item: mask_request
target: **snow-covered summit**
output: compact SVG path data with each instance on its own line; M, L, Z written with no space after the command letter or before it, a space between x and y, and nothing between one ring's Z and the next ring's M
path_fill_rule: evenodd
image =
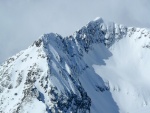
M145 29L130 27L126 27L122 25L111 22L106 22L101 18L97 18L90 22L72 35L65 37L54 33L44 34L27 49L11 57L0 66L0 113L73 113L142 113L149 113L150 101L149 95L150 95L149 85L150 64L149 60L150 52L149 50L150 46L150 34L149 30Z

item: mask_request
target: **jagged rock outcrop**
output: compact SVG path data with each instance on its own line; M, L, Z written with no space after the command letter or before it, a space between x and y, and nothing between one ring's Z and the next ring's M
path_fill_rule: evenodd
M141 29L135 28L128 28L122 25L111 23L107 24L100 18L97 19L92 21L82 28L74 33L74 34L67 37L62 37L61 35L52 33L48 34L44 34L41 38L36 41L27 49L22 51L14 56L10 58L1 65L0 68L0 113L33 113L35 112L42 113L96 113L100 112L104 113L115 113L119 112L119 108L114 99L112 95L112 91L120 91L121 89L114 86L110 82L103 79L99 76L93 68L93 64L97 63L101 65L106 65L105 59L109 59L112 55L111 51L109 51L109 48L120 40L124 38L129 38L133 36L135 32L139 32L142 34L136 38L139 39L144 35L146 37L150 37L149 32ZM144 43L143 48L149 48L149 43Z

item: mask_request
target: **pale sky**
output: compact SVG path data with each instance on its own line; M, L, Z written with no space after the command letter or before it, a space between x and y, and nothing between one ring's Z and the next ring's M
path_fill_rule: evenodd
M91 20L95 19L97 17L102 17L104 20L111 21L129 26L142 27L150 28L150 0L0 0L0 63L1 63L8 58L22 50L25 49L35 41L40 36L45 33L49 33L52 32L60 34L63 36L66 36L71 34L85 25Z

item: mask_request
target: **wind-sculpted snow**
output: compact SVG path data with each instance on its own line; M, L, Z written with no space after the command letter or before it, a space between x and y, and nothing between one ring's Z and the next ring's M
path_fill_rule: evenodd
M150 91L145 84L148 85L149 79L145 83L145 79L148 78L150 63L148 61L150 43L149 39L150 35L148 30L137 28L130 28L114 23L105 23L100 17L90 22L72 35L63 38L61 35L52 33L43 35L28 48L5 61L0 67L0 113L120 113L125 113L129 112L136 113L136 109L139 108L140 112L143 108L146 113L150 112L147 109L150 101L148 96ZM135 77L137 81L142 78L143 82L134 82ZM139 60L139 58L145 58L143 60ZM136 86L140 84L140 88ZM139 61L142 63L136 63Z

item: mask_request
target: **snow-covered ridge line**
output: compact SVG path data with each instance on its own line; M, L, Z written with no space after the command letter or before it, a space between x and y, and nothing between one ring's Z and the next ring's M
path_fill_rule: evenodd
M149 94L147 90L142 93L137 90L133 83L135 83L129 78L135 74L130 72L128 68L128 62L123 63L128 59L133 64L139 60L139 58L144 58L143 52L149 55L148 50L150 47L150 33L148 30L139 28L129 27L113 23L105 23L101 18L97 18L86 25L72 35L65 37L54 33L44 34L27 49L10 58L0 66L0 113L37 113L100 113L98 112L107 113L121 113L133 111L138 107L140 107L141 102L146 102L141 105L149 105L149 98L143 99L143 95L143 94L147 95ZM142 95L134 98L140 98L137 104L133 106L134 110L130 107L123 107L122 104L125 100L121 101L121 95L124 95L124 98L131 103L134 103L126 97L133 97L132 93L135 95L139 94ZM136 67L138 65L133 65L140 73L145 74L145 72ZM148 68L149 67L145 60L140 59L142 67L144 62ZM127 82L129 88L125 88ZM148 74L147 68L144 68ZM131 59L134 55L135 59ZM124 76L121 75L123 71ZM118 71L122 69L122 72ZM128 69L127 71L123 69Z
M51 38L50 41L55 41L59 40L59 38L63 41L67 40L70 41L74 42L78 45L83 49L84 47L85 51L87 51L91 44L100 43L102 43L106 45L106 47L109 47L114 43L127 35L128 28L122 25L116 24L112 22L106 23L102 20L104 19L98 17L94 20L90 22L85 26L81 28L81 29L77 31L72 35L66 37L62 37L62 36L56 33L51 33L45 34L37 41L35 41L38 48L38 43L43 42L41 41L46 40L43 38L47 37ZM54 36L51 35L55 35L56 38L52 39Z

